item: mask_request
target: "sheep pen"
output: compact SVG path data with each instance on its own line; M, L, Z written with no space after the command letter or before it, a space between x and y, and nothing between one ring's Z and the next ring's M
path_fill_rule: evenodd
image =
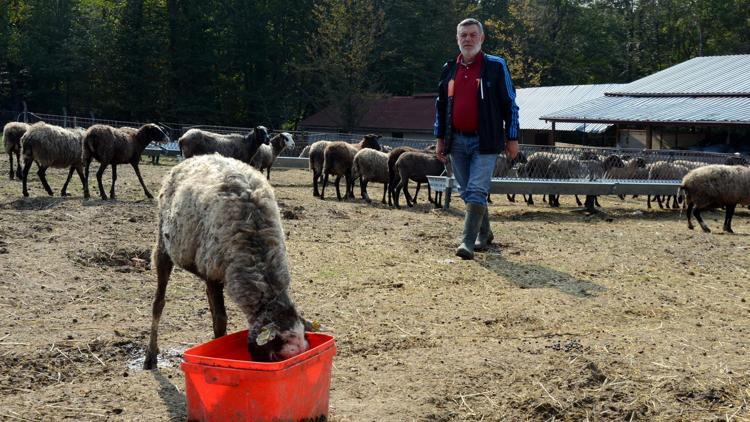
M496 245L470 262L457 261L453 253L463 225L461 201L456 200L450 210L435 210L427 201L401 210L355 201L321 201L311 195L309 169L274 169L274 192L281 214L292 280L291 294L306 316L332 328L338 350L334 361L329 420L336 422L384 420L611 420L741 420L750 418L747 389L750 385L747 336L750 301L747 291L750 212L738 206L731 226L738 235L709 234L685 229L685 216L671 210L645 209L645 199L600 197L606 215L572 215L572 200L556 208L498 201L489 208ZM157 225L155 201L139 201L144 194L133 172L123 172L118 180L118 202L103 202L42 196L22 199L18 184L7 181L8 160L0 160L0 220L0 286L5 327L0 334L0 420L185 420L184 378L179 366L182 350L212 338L210 313L203 282L187 271L175 268L167 290L167 307L160 321L159 370L141 371L148 339L155 279L149 256ZM248 324L239 308L227 300L228 332L244 330ZM158 186L171 167L143 165L140 170L147 185ZM725 215L720 210L701 213L708 226L720 228ZM68 172L49 171L49 184L61 186ZM42 190L38 179L30 178L30 191Z

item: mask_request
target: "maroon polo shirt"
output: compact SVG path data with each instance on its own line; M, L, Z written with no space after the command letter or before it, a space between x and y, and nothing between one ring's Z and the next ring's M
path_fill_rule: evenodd
M478 99L481 68L483 53L480 51L475 57L473 62L468 65L464 64L462 60L462 55L459 55L456 61L457 65L454 82L452 121L452 126L454 130L464 132L476 132L478 129L479 103Z

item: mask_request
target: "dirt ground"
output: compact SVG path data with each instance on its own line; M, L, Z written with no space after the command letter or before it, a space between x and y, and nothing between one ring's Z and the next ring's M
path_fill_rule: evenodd
M309 171L278 169L270 175L284 219L295 303L305 315L333 329L337 346L330 397L330 421L577 420L750 420L749 276L750 218L745 208L734 219L735 236L720 234L722 213L707 213L706 222L716 231L711 234L689 231L679 211L647 210L643 199L602 198L605 214L589 216L575 211L573 198L563 197L561 209L551 209L541 202L531 207L495 196L490 214L498 246L468 262L453 256L462 225L462 201L454 199L451 211L432 210L422 192L416 208L398 210L359 201L318 200L312 196ZM4 157L0 164L0 420L184 420L185 414L184 378L178 364L182 350L211 339L210 313L201 283L188 272L177 269L168 288L166 309L160 325L161 369L152 372L139 369L148 335L156 276L148 268L149 253L155 234L155 201L146 200L130 167L119 166L118 201L82 200L79 179L72 179L69 198L47 197L32 169L29 198L22 198L20 182L7 180L8 164ZM143 163L142 172L154 195L170 166ZM242 317L229 301L229 332L245 329ZM49 170L50 184L59 193L66 170ZM371 186L371 197L379 198L383 187Z

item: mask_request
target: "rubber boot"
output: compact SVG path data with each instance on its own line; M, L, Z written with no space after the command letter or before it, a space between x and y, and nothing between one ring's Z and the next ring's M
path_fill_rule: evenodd
M494 238L490 225L489 214L487 207L485 207L485 211L476 241L474 245L475 251L485 251L488 249Z
M466 206L463 235L463 241L456 251L456 255L466 260L474 259L474 246L487 206L478 204L468 203Z

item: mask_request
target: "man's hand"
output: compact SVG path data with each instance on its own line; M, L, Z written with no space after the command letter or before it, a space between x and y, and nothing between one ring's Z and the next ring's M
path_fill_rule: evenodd
M439 160L444 163L447 163L448 160L445 154L445 142L443 138L439 138L437 139L436 148L436 155Z
M506 155L509 159L514 160L517 156L520 150L518 141L516 140L506 140L505 145L505 151Z

